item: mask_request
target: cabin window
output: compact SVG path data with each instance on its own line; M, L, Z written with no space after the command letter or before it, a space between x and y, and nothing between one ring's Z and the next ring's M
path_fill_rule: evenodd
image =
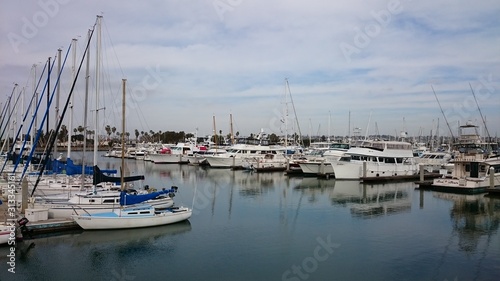
M90 204L91 203L94 203L96 201L93 199L89 199Z
M496 173L500 173L500 165L496 165L498 166L494 166L494 172Z
M113 203L116 201L112 199L106 199L102 201L104 202L102 203Z
M396 158L396 162L399 163L403 163L403 158Z
M151 212L147 211L141 211L140 214L148 214Z
M341 157L339 160L339 161L350 162L351 158L352 157L347 157L349 156L345 157Z
M134 215L139 214L136 212L130 212L127 214Z
M385 158L385 163L395 163L395 158Z

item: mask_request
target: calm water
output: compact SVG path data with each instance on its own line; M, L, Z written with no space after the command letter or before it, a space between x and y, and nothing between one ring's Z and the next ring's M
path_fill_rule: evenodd
M500 199L487 198L482 195L470 196L415 190L414 183L400 183L365 185L355 182L289 177L279 173L261 174L220 169L206 169L185 165L162 165L127 159L128 170L147 176L144 183L156 188L178 185L180 190L175 198L176 203L191 206L194 198L194 214L188 222L169 226L121 231L88 231L23 241L17 245L15 274L8 273L6 263L7 247L0 248L0 280L300 280L500 280ZM102 158L101 168L119 168L120 159Z

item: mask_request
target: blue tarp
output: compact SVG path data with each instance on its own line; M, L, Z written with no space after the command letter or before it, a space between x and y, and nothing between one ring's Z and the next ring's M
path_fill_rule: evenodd
M129 194L125 191L120 192L120 204L121 206L137 204L144 202L148 200L153 199L162 194L174 193L177 191L174 189L167 189L169 190L164 190L156 192L152 192L148 194L139 195Z
M52 169L54 173L64 173L68 175L78 175L82 174L82 165L78 165L74 164L73 160L69 158L68 158L65 164L63 161L57 160L53 160L53 162ZM93 175L93 166L85 166L85 174L88 175ZM116 174L118 170L102 170L101 172L109 174Z

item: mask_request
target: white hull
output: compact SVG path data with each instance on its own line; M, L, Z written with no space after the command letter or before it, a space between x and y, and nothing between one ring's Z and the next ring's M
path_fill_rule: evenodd
M406 142L392 141L382 141L364 140L358 142L347 151L344 154L338 161L331 161L336 179L349 179L353 180L368 179L373 179L380 178L386 180L393 180L415 176L419 173L419 166L415 163L411 144Z
M191 165L201 165L207 162L207 161L206 157L198 154L194 154L196 155L190 155L186 157Z
M487 191L491 186L496 187L500 186L500 158L492 158L477 162L478 161L462 161L466 158L459 158L455 164L454 169L451 175L446 175L443 177L434 179L432 185L434 188L467 193L478 193ZM478 169L475 174L471 171L473 165ZM478 155L477 158L481 157L483 155ZM468 171L466 167L471 167ZM476 158L470 158L473 160L478 159ZM489 173L493 171L493 175Z
M303 163L299 163L301 169L303 174L315 174L313 175L322 174L334 174L334 170L332 164L328 162L321 163L319 162L305 162Z
M216 168L225 168L238 167L242 167L243 163L241 162L243 162L241 158L232 156L233 157L224 156L220 155L222 156L207 156L207 160L210 166Z
M73 218L77 224L85 230L108 229L119 229L136 228L156 226L171 224L186 220L190 218L192 214L192 209L182 208L177 208L172 211L164 212L156 212L153 214L147 214L143 215L139 214L135 215L120 215L121 210L109 213L101 213L93 215L75 215Z
M333 163L333 168L336 179L347 179L358 180L362 178L376 178L380 177L387 178L392 178L396 179L400 177L414 176L418 174L419 170L418 165L414 164L401 164L403 163L393 164L378 163L370 162L356 161L344 162L341 161ZM363 163L366 163L366 170L364 172Z
M183 163L187 163L188 161L186 155L180 154L150 154L149 156L149 160L154 163L157 164L168 164Z
M48 209L48 219L57 218L69 218L74 215L88 213L93 214L105 212L111 212L119 208L120 208L119 201L118 197L117 203L105 204L88 204L66 203L35 203L34 206L35 209ZM154 207L154 208L159 209L169 208L173 206L174 202L172 198L165 197L165 198L150 200L146 202Z
M459 190L460 189L464 190L462 191L470 190L472 194L474 190L482 191L490 187L490 177L484 177L482 178L478 178L474 179L470 178L459 179L447 178L438 178L433 180L433 187L439 187ZM494 186L500 186L500 173L496 173L494 180Z

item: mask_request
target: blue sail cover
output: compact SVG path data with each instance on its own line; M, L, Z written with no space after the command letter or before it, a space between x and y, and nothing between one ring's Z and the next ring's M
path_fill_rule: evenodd
M122 183L121 182L121 177L116 177L108 176L104 175L103 171L100 170L96 164L93 168L94 169L93 174L93 184L96 185L102 182ZM144 176L143 175L139 175L137 176L128 176L123 178L124 182L128 182L140 180L144 180Z
M78 175L82 174L82 165L76 165L71 158L68 158L65 163L57 159L53 160L53 172L56 173L63 173L63 172L68 175ZM85 175L93 175L93 166L85 166ZM118 170L101 170L102 173L112 174L116 174Z
M137 204L153 199L160 195L164 194L173 193L177 191L174 189L167 189L169 190L164 190L141 195L137 195L129 194L125 191L121 191L120 196L120 204L121 206Z

